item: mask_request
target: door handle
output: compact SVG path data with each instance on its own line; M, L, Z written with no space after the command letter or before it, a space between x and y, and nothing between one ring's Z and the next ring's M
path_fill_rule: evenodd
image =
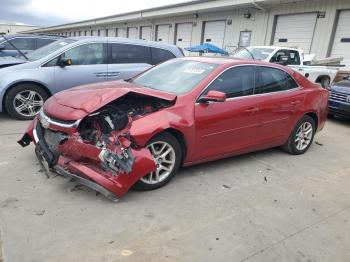
M108 75L108 77L116 77L120 75L120 72L109 72Z
M299 68L298 71L303 71L303 69L301 68Z
M107 76L107 72L98 72L94 73L96 77L106 77Z
M256 107L250 107L252 108L247 108L249 109L245 110L245 112L250 113L255 113L259 111L260 110Z

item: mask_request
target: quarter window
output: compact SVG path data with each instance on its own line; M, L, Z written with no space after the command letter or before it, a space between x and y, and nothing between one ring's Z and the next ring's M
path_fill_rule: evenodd
M69 50L62 55L63 57L72 59L73 65L86 65L101 64L105 64L105 54L105 50L106 44L102 43L94 43L90 44L87 44L76 47L70 50Z
M176 57L176 56L167 50L165 50L157 48L151 48L152 60L152 64L155 65L166 61L172 59Z
M222 92L226 94L228 98L252 95L254 93L255 79L255 71L253 66L239 66L241 67L236 67L228 70L221 74L207 89L204 94L205 96L209 91L214 90Z
M258 80L256 84L255 93L256 94L261 94L274 92L283 91L291 89L298 87L297 83L295 82L289 74L279 69L267 67L259 67L258 70Z
M139 45L123 44L114 43L110 44L110 52L109 59L110 59L109 63L112 64L117 64L138 63L143 63L150 64L150 53L149 48L144 46Z
M37 39L37 48L40 48L53 42L57 40L51 39Z

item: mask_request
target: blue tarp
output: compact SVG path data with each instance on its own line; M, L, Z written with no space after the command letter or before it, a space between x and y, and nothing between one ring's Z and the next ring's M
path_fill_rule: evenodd
M193 52L210 53L215 53L220 54L227 55L227 52L226 52L222 49L214 45L208 43L204 43L204 44L191 47L187 48L185 48L186 51Z

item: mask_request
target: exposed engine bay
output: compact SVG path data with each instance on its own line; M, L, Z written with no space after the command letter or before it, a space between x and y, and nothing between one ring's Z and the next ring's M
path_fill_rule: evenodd
M149 150L145 148L140 148L133 140L129 130L134 120L171 105L171 102L153 97L129 93L124 96L104 106L82 119L77 127L73 129L50 123L50 117L41 112L37 119L33 129L33 135L36 145L36 153L40 161L46 163L49 170L74 179L83 184L92 188L110 198L121 197L136 182L143 176L155 170L156 164ZM28 145L32 139L28 133L18 142L23 146ZM128 175L131 179L125 179Z

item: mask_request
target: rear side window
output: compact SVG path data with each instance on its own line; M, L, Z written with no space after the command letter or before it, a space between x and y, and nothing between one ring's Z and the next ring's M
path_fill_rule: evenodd
M227 98L231 98L236 97L252 95L254 93L255 79L255 71L253 66L242 66L229 69L216 78L216 79L207 89L204 94L206 94L210 91L213 90L222 92L226 94Z
M166 61L177 57L172 53L170 51L152 47L151 49L152 59L152 64L155 65Z
M19 49L22 50L35 50L35 39L31 38L15 38L15 39L8 40ZM15 50L15 49L12 45L7 42L5 44L5 49L10 50Z
M116 43L112 43L108 45L110 46L109 54L109 63L112 64L117 64L138 63L142 63L151 64L151 60L149 47L139 45L123 44Z
M261 94L282 91L289 90L298 87L298 85L289 74L279 69L267 67L258 67L258 80L256 84L255 93L256 94Z
M37 43L36 47L37 49L49 44L55 41L56 40L50 39L37 39Z

